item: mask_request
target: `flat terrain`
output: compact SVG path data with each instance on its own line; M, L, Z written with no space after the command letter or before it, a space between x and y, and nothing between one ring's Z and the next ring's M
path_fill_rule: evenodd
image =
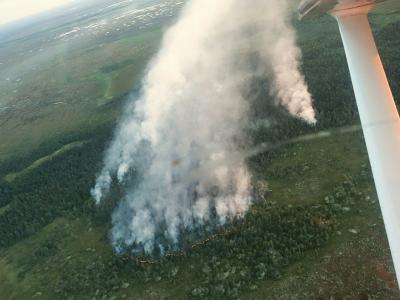
M159 1L105 2L101 5L72 8L62 17L50 15L34 25L0 31L0 299L228 299L400 299L376 193L374 187L343 50L335 21L327 17L302 22L294 21L303 53L305 75L314 96L319 122L314 128L291 118L263 93L262 87L254 86L261 96L252 103L254 124L262 124L266 119L271 126L256 126L248 132L257 151L250 151L248 162L253 173L255 204L244 219L237 220L199 237L187 232L187 241L182 251L170 253L162 258L114 255L109 242L110 214L120 191L113 189L110 201L101 207L94 207L89 191L101 166L102 157L127 98L137 96L145 68L158 48L164 31L173 22L183 3L172 0ZM384 12L377 9L370 18L396 100L400 100L400 11Z
M398 299L399 295L393 273L393 269L375 192L373 187L362 137L358 131L346 133L337 130L328 136L309 141L300 142L251 158L257 170L259 191L262 196L248 217L261 216L261 225L268 221L270 210L297 210L302 208L318 211L320 207L331 201L336 201L340 211L332 218L315 220L316 215L311 214L306 217L306 222L315 222L317 228L334 225L333 229L327 230L327 240L318 246L304 251L287 263L283 263L275 278L267 280L269 276L243 273L243 290L239 289L230 297L246 299L265 299L266 294L272 299L342 299L346 296L350 299ZM213 272L227 272L227 283L233 267L239 273L245 270L240 258L225 260L227 249L216 252L213 248L220 242L226 244L244 237L247 231L253 231L251 223L243 223L244 231L231 236L223 230L221 236L212 236L208 242L201 240L192 244L197 246L183 256L178 253L178 259L169 258L159 261L145 259L141 262L128 258L118 258L113 255L106 236L106 227L81 213L64 213L35 234L11 246L0 250L0 294L10 299L30 299L34 296L44 299L63 299L74 296L78 299L100 298L109 299L137 298L150 299L184 299L195 294L196 287L208 286L211 290L219 281L213 277L214 285L203 284ZM242 247L243 254L254 260L261 260L251 247ZM269 182L267 191L263 188L266 178ZM216 261L216 266L207 266L211 261ZM198 295L207 297L209 291ZM31 175L35 175L35 169L30 169Z
M0 141L0 162L12 156L26 155L42 143L59 138L67 133L79 131L83 128L91 130L100 124L115 120L123 97L140 86L140 80L144 69L158 48L163 30L176 14L181 2L172 0L158 1L146 1L107 3L76 12L72 8L68 18L49 17L31 28L27 24L24 28L9 29L10 33L0 33Z

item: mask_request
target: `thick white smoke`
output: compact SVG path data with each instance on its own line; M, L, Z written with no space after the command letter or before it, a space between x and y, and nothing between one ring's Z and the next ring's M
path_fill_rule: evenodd
M114 140L107 152L103 169L92 192L93 197L99 203L108 191L115 177L119 183L129 186L129 191L113 214L112 242L116 249L127 246L151 252L157 246L178 244L180 230L195 227L215 218L223 222L227 218L244 214L251 204L250 184L251 177L245 163L246 141L243 132L247 123L248 103L246 97L252 77L273 72L271 89L278 102L292 114L310 123L315 122L312 100L299 69L300 52L296 46L294 33L289 22L290 12L284 0L258 0L254 1L232 0L192 0L186 5L178 22L166 33L159 53L152 63L144 80L142 96L132 106L121 123ZM249 57L256 57L258 68L249 63Z

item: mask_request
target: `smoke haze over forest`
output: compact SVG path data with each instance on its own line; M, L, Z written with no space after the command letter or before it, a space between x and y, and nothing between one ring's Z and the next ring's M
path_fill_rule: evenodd
M200 227L213 219L222 224L228 218L244 215L252 203L251 188L251 176L245 161L248 142L244 132L248 122L249 104L247 97L252 81L258 78L267 78L272 97L293 116L311 124L316 122L310 93L300 71L301 53L296 44L295 33L290 23L292 13L287 2L282 0L254 1L251 5L240 0L192 0L186 4L177 22L166 32L159 52L153 60L143 81L142 93L139 99L132 99L105 156L104 166L91 193L97 203L101 202L115 180L128 190L113 214L112 242L117 252L127 246L152 252L157 245L161 249L178 244L180 230Z

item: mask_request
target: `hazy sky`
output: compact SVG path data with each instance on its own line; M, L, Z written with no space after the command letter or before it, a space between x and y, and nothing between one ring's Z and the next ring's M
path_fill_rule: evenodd
M0 0L0 25L13 21L19 20L27 16L31 16L36 14L67 3L74 0Z

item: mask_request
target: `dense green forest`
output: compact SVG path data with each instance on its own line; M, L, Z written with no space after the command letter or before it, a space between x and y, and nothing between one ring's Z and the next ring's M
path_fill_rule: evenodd
M358 172L351 171L339 181L335 180L329 193L308 203L296 202L288 204L275 199L270 190L256 188L257 201L244 219L234 219L224 226L216 228L214 232L194 238L187 233L187 241L182 250L168 253L164 256L114 256L108 242L107 229L113 201L109 201L105 206L96 209L87 192L93 184L95 174L98 169L101 156L101 148L107 140L107 134L100 134L95 138L38 167L26 176L18 177L10 183L2 182L2 197L9 203L0 215L1 247L6 248L27 237L33 235L45 226L60 217L86 220L101 232L100 240L104 249L86 248L85 253L73 258L57 255L63 251L65 240L74 234L67 228L57 228L55 233L40 241L29 255L18 262L22 269L18 276L22 281L31 267L52 269L62 265L50 285L54 292L53 296L62 299L69 298L85 299L91 295L108 298L113 292L122 295L129 282L138 286L147 286L156 283L176 284L182 280L186 282L184 297L227 298L236 298L242 293L256 291L259 283L265 280L278 280L284 273L286 268L304 256L308 251L318 249L339 233L341 220L357 209L369 208L368 196L364 193L365 187L371 184L370 169L364 164ZM292 166L274 168L274 160L288 161L295 150L290 149L284 151L280 149L262 154L249 161L260 178L265 177L272 181L289 181L293 178L305 177L309 171L303 164ZM356 133L345 139L361 142Z
M110 215L117 201L120 191L114 189L107 203L95 208L89 192L101 167L103 152L112 137L115 120L94 129L66 134L42 145L28 156L11 158L0 164L0 251L16 248L19 242L28 240L61 218L85 221L99 232L103 250L85 249L86 255L61 257L65 241L72 236L72 230L55 227L53 236L42 241L22 260L17 263L20 268L18 279L23 281L30 268L40 268L41 264L46 265L49 272L55 272L47 297L55 299L106 299L126 298L130 285L141 286L136 292L144 296L143 290L153 285L160 289L180 285L181 294L168 296L182 299L193 297L221 299L239 297L245 293L256 292L261 282L280 279L289 267L313 251L329 244L330 240L341 232L341 227L348 219L366 212L379 215L379 207L371 195L372 177L366 159L362 136L353 133L333 139L333 143L342 149L336 155L343 157L349 155L350 166L340 169L335 157L327 163L325 154L319 158L310 156L302 163L297 160L298 153L308 153L300 146L290 146L264 153L252 158L248 162L255 174L254 205L245 218L230 220L225 226L215 228L214 232L193 237L188 233L184 249L159 257L156 253L152 256L113 255L108 239ZM251 129L252 144L279 141L324 130L358 124L358 115L340 38L333 22L325 21L333 33L322 40L299 39L304 55L304 72L315 100L318 122L316 126L310 126L288 116L286 112L265 99L267 92L262 82L256 84L252 95L253 117L271 119L271 127ZM400 100L400 57L397 50L400 46L400 22L394 22L376 31L377 40L396 99ZM314 194L306 188L301 194L310 201L292 201L286 194L263 189L255 182L267 180L278 189L284 183L288 186L307 176L312 168L318 168L321 163L326 169L315 175L323 178L325 172L333 177ZM39 164L27 172L19 173L41 158L48 156L65 145L77 141L81 143ZM321 142L311 145L317 153L322 148L326 150L335 146ZM120 108L131 95L124 95L110 104ZM381 295L395 299L396 295L392 290L382 288ZM312 25L297 23L300 31ZM13 177L6 177L11 173L20 174Z

